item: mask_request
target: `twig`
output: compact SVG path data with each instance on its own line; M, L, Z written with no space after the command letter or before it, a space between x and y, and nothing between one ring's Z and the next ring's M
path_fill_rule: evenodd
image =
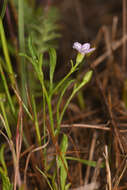
M107 124L94 125L86 124L80 124L76 123L78 124L61 124L61 127L64 128L87 128L101 130L107 131L111 131L111 129L105 126L109 125ZM122 133L126 133L127 131L127 130L123 129L124 130L118 130Z
M21 180L19 168L20 155L21 151L22 139L23 131L22 116L22 105L20 101L19 99L19 101L20 107L18 117L17 127L16 134L16 158L14 167L15 167L14 182L14 190L16 190L16 189L17 184L20 188L21 184Z
M103 28L102 28L104 33L104 37L107 50L109 53L108 58L109 56L109 60L112 60L113 59L112 48L111 43L110 34L109 30L107 26L103 26Z
M106 161L106 165L107 177L108 190L112 190L111 177L111 173L110 169L109 162L108 149L106 145L105 147L105 151L104 156Z
M100 170L101 166L100 168L102 162L102 158L99 158L97 162L97 164L92 177L91 182L94 183L97 181L97 177L99 176Z
M91 146L90 150L89 159L88 158L89 161L93 160L93 158L95 147L97 136L97 132L95 131L93 135ZM85 178L84 182L85 181L84 185L85 183L85 185L88 184L90 172L90 168L92 167L88 166L87 166Z
M117 30L118 22L118 17L116 16L113 17L112 31L112 41L115 41L116 37Z
M113 41L111 45L112 51L113 51L117 50L119 47L123 45L123 42L124 44L126 40L127 42L127 34L125 35L121 38L121 39L114 42ZM99 56L92 64L93 67L96 67L97 66L102 62L110 55L110 51L106 51L103 55Z
M127 161L125 159L123 165L122 163L123 166L118 169L121 169L122 167L122 170L118 177L117 178L113 188L113 190L116 190L120 182L120 181L122 178L127 168Z

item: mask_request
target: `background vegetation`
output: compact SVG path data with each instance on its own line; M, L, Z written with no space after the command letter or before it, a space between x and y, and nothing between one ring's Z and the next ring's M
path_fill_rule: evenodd
M0 3L0 189L7 190L30 190L50 189L57 190L77 189L88 190L120 190L127 189L127 179L126 181L127 169L126 157L127 151L127 82L126 43L127 39L126 28L126 7L127 9L126 0L118 1L109 0L105 1L85 0L66 0L62 1L40 0L1 0ZM88 42L97 49L91 54L82 55L72 48L74 42L79 42L82 44Z

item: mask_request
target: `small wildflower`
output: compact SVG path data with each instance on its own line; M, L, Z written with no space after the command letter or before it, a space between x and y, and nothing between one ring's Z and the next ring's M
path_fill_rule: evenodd
M94 48L90 48L90 43L84 43L83 45L78 42L75 42L73 45L74 50L75 49L80 53L84 55L88 54L89 53L90 53L96 49Z

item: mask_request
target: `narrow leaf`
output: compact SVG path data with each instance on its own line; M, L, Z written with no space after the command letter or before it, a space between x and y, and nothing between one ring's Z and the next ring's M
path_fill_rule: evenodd
M50 58L50 90L52 90L53 84L53 78L56 65L56 58L57 60L56 56L56 52L54 48L50 48L49 52Z
M67 171L68 167L67 162L65 156L68 145L68 140L67 135L64 134L62 140L60 147L61 152L61 156L58 157L58 166L60 169L60 178L61 186L61 190L65 190L65 187L67 175Z
M67 155L66 159L69 160L77 161L81 163L92 167L96 167L97 166L97 162L95 161L86 160L74 157L68 157ZM105 164L103 163L99 166L102 168L106 167L105 166Z
M32 39L31 35L30 37L29 35L28 42L28 47L32 57L34 61L37 61L37 55L35 50L33 46Z
M6 175L7 175L7 169L6 164L4 158L4 154L5 144L3 144L0 149L0 162L3 168Z

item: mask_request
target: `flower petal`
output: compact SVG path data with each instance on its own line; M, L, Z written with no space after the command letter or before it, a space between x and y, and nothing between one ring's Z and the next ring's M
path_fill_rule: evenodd
M85 54L87 54L92 52L96 49L94 48L89 48L91 49L83 50L83 48L80 52L80 53Z
M82 46L82 50L86 50L90 49L90 43L84 43Z
M80 53L82 46L79 42L76 42L73 44L73 48L79 51Z

